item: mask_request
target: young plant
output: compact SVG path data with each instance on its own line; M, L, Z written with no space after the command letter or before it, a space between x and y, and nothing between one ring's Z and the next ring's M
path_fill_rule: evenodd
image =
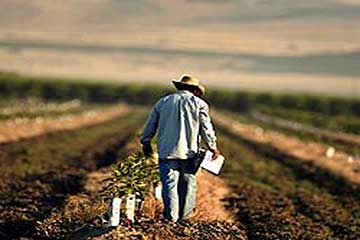
M153 158L147 158L140 153L136 153L127 157L127 158L114 164L112 168L112 175L108 178L104 180L105 185L102 191L102 196L106 199L110 199L116 197L122 197L131 194L135 194L137 198L144 199L144 197L152 188L152 184L160 180L159 179L158 166Z

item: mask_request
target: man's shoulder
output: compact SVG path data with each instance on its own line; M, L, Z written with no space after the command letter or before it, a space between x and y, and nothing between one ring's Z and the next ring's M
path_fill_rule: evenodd
M155 104L155 106L158 106L162 104L168 100L173 97L174 93L168 93L164 95L159 98Z
M196 96L192 94L182 94L182 93L178 91L176 92L168 93L160 98L157 102L156 105L160 105L166 102L178 99L184 98L190 98L197 103L198 106L203 107L209 107L209 103L204 99L200 97Z
M208 108L209 106L208 102L204 99L193 94L189 94L187 95L183 95L186 97L191 99L192 101L193 102L199 107L203 108L205 108L203 107Z
M171 98L176 94L174 93L168 93L164 95L159 98L158 102L165 101L170 98Z
M201 107L209 107L209 105L208 101L200 97L195 96L196 100L199 104Z

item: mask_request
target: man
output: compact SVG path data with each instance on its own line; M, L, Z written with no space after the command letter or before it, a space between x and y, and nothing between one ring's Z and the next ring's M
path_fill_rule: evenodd
M162 185L162 195L164 206L164 217L169 220L175 222L181 219L186 219L190 218L195 206L196 192L196 181L195 176L196 170L195 163L199 147L199 135L213 154L213 160L221 153L217 150L215 133L208 112L208 104L199 97L205 93L205 88L200 84L198 79L190 75L182 75L180 80L172 81L178 91L162 98L155 104L146 122L141 139L145 156L151 156L153 152L151 145L151 140L155 135L158 129L157 145L159 156L160 177Z

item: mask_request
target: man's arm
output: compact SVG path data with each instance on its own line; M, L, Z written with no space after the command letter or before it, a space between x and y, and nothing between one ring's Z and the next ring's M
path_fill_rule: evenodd
M211 122L211 120L209 114L208 106L205 102L200 108L200 133L202 138L205 142L207 146L213 154L213 159L215 159L219 156L220 152L218 151L216 142L217 138L216 137L214 128Z
M153 153L153 151L151 145L151 141L154 136L155 136L158 126L159 117L159 113L157 107L157 103L153 108L146 121L140 141L143 146L143 151L145 156L150 157Z

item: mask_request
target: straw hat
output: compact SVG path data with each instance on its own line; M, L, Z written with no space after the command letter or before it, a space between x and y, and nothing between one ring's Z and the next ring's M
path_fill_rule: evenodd
M185 85L195 87L199 89L204 96L205 92L205 87L201 85L199 79L195 78L197 77L192 76L189 74L184 74L179 78L181 79L173 79L173 81L172 81L176 88L178 89Z

